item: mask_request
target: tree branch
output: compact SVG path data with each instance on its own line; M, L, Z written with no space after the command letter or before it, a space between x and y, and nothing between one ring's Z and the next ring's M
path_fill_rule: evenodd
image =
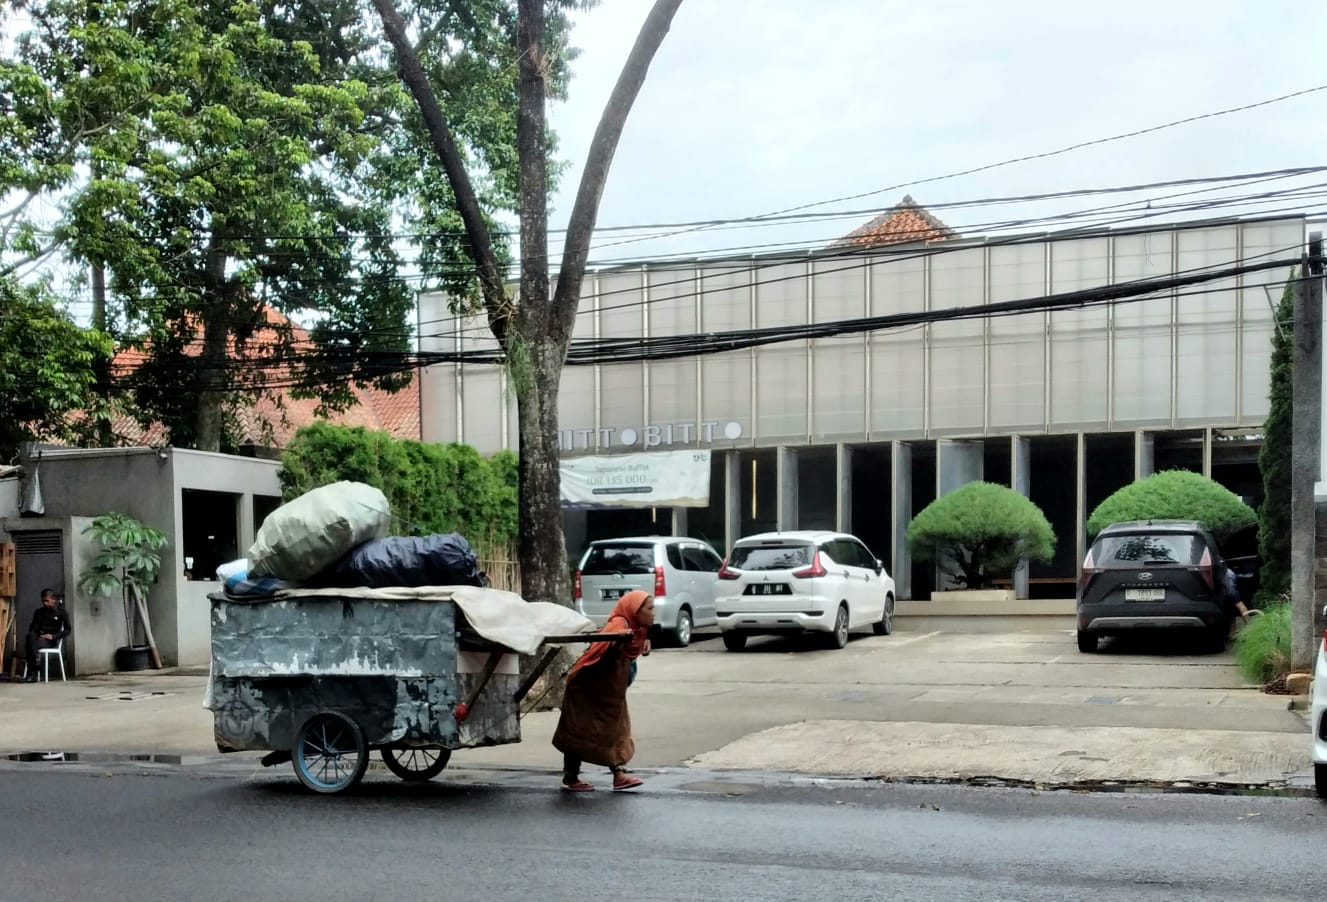
M500 342L504 341L511 310L501 272L488 228L467 171L435 93L406 33L406 23L392 0L372 0L396 55L399 74L420 109L432 146L444 168L466 231L467 241L477 266L491 330Z
M683 0L656 0L644 23L605 108L591 144L567 231L562 262L554 302L552 327L554 336L565 342L569 338L577 307L591 240L608 172L627 118L642 85L654 56L668 32L673 18Z

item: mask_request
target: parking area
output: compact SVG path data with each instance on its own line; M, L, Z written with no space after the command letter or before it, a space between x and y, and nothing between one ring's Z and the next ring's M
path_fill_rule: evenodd
M640 675L629 694L640 766L666 767L690 763L708 767L829 773L874 773L916 776L973 773L1114 772L1121 776L1195 772L1193 776L1234 772L1226 758L1244 756L1265 780L1307 765L1308 739L1302 716L1289 710L1286 698L1266 695L1240 678L1230 651L1216 656L1170 640L1105 642L1097 655L1077 651L1071 618L948 618L901 618L893 636L855 635L845 650L826 650L812 637L755 638L743 652L727 652L714 632L698 632L689 649L660 649L641 662ZM528 759L554 727L556 714L528 716L521 746L458 753L458 761L516 764Z

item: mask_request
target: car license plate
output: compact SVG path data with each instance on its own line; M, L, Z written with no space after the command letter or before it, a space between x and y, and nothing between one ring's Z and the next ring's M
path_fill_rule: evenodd
M608 589L601 589L601 598L608 600L616 600L622 597L626 590L619 588L612 588Z
M1125 588L1125 601L1164 601L1165 597L1165 589L1159 587L1155 588Z
M790 588L789 584L767 583L750 584L746 587L745 594L758 596L787 595L791 594Z

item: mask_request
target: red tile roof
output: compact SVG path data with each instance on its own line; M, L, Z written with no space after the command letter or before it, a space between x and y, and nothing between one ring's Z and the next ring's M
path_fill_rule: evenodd
M866 248L899 243L937 241L958 237L956 233L939 219L916 203L910 195L906 195L898 205L876 217L833 243L830 247L842 249L854 247Z
M238 443L264 447L285 448L299 428L321 421L387 432L395 438L419 440L421 436L419 379L417 370L408 385L394 394L378 388L352 387L357 402L344 411L321 417L317 412L318 400L295 398L284 388L258 399L237 413ZM130 416L122 414L112 422L112 431L124 441L149 445L164 444L168 439L166 428L158 423L145 428ZM290 327L290 345L296 348L311 346L311 339L307 331L287 319L277 311L267 308L267 319L271 324ZM146 361L146 355L136 349L123 349L116 354L111 369L121 375ZM259 329L250 342L278 341L278 335L274 330ZM194 340L185 353L198 353L202 340ZM269 379L280 379L280 373L268 371Z

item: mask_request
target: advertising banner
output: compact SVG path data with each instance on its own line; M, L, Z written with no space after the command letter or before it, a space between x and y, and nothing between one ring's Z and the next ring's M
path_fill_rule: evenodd
M565 459L560 462L562 504L564 508L580 509L597 508L702 507L709 504L711 466L709 450L639 453Z

